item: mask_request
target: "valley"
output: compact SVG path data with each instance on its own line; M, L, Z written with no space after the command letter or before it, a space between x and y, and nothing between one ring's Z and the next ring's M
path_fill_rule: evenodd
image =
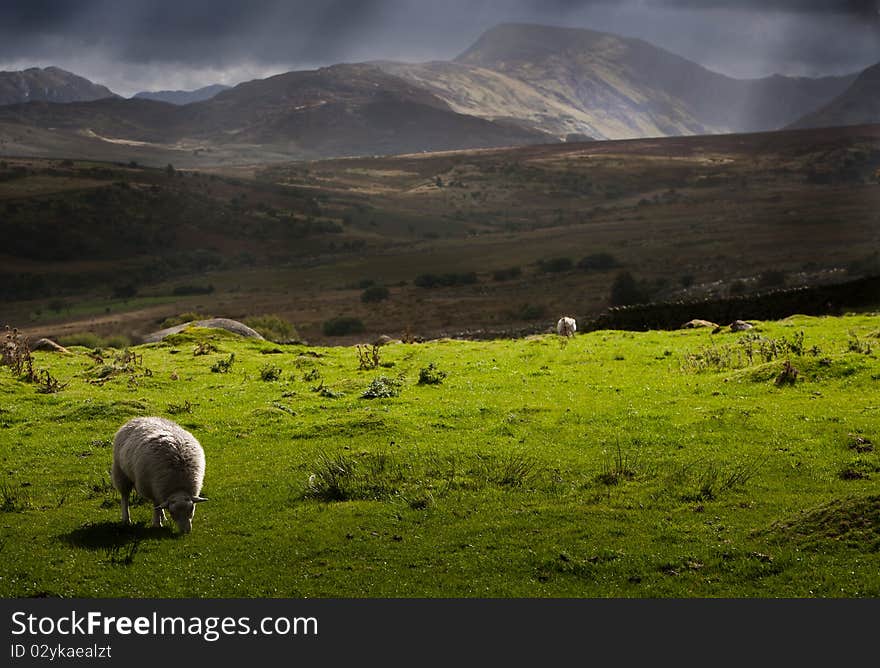
M231 167L197 171L67 161L5 160L6 180L0 183L0 210L10 231L2 253L5 293L0 319L34 336L71 334L84 331L137 338L181 311L238 318L273 312L295 324L301 337L313 343L349 343L380 334L399 336L406 330L426 338L473 334L543 331L563 313L589 320L611 305L612 286L622 271L634 276L645 300L684 300L846 280L878 271L880 126L836 129L565 144ZM340 316L360 319L365 332L341 337L325 336L322 323ZM387 287L388 297L374 302L361 300L370 285ZM206 288L186 295L189 286Z

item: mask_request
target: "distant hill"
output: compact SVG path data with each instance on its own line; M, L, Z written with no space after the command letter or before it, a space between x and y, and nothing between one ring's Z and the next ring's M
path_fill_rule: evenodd
M219 93L228 89L231 87L221 84L214 84L190 91L182 90L145 91L134 94L134 98L166 102L177 105L183 105L210 99Z
M317 70L293 72L241 84L205 101L181 106L144 99L111 99L65 105L30 103L0 108L0 123L29 126L76 135L87 155L104 148L99 144L90 145L84 141L131 145L133 153L140 142L168 148L193 147L209 152L222 147L244 148L252 155L256 146L274 157L303 158L400 153L518 145L553 141L557 138L536 130L456 113L448 104L430 92L369 65L338 65Z
M868 68L861 73L851 86L829 103L818 110L806 115L789 127L796 128L827 127L880 123L880 63Z
M643 41L595 31L524 24L503 24L489 30L454 61L417 64L379 63L385 70L431 90L458 111L492 119L509 118L557 135L580 133L606 139L769 130L786 126L805 112L825 104L852 83L854 76L814 79L777 76L741 81L712 71Z
M104 86L96 84L80 76L56 67L38 68L34 67L21 71L0 71L0 105L10 105L34 101L63 102L87 101L111 97L115 95L111 90Z

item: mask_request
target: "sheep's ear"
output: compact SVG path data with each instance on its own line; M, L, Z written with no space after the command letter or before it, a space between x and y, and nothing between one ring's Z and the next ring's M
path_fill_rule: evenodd
M208 500L209 499L198 496L192 497L193 503L198 503L208 501Z
M163 509L167 509L169 506L169 502L167 501L163 503L154 507L158 510Z

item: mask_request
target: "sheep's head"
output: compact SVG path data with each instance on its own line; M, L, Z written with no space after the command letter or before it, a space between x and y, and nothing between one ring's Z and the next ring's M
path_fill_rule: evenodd
M158 506L159 509L167 509L182 534L190 533L192 528L192 520L195 510L195 504L208 500L199 496L193 496L180 492L171 495L168 500Z

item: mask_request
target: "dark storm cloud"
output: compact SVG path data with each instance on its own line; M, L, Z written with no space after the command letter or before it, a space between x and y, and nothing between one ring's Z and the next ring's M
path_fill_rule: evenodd
M726 0L658 0L654 3L649 0L649 4L692 9L722 9L774 11L805 14L843 14L857 16L876 16L878 12L878 4L877 0Z
M146 2L119 0L67 0L63 2L4 0L3 18L0 22L0 55L8 57L25 53L39 53L48 48L60 51L87 47L102 48L130 62L175 61L194 63L215 63L247 55L259 60L271 60L330 55L333 45L344 41L352 30L365 25L384 3L371 1L287 2L280 0L153 0Z
M372 59L428 60L452 58L471 44L480 33L498 23L514 21L592 28L641 38L715 69L736 76L757 76L777 72L809 75L854 71L880 60L880 18L877 0L846 0L839 2L791 0L507 0L257 0L3 0L0 15L0 68L55 64L78 72L125 94L144 88L197 86L218 81L229 83L285 70Z

